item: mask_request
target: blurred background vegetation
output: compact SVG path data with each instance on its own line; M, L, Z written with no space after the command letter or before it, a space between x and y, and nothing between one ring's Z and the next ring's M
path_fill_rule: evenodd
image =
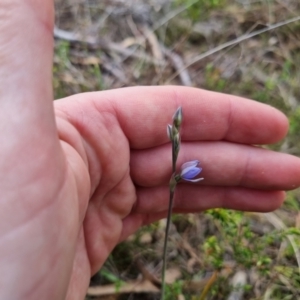
M281 143L271 146L275 150L300 155L300 87L300 20L300 4L299 0L120 0L56 0L55 52L53 74L55 98L61 98L75 93L139 85L160 85L171 84L191 86L243 96L277 107L289 117L290 129L288 137ZM238 300L243 299L300 299L300 238L299 190L288 192L286 201L281 209L268 214L235 212L230 210L216 209L197 214L174 215L169 243L167 279L169 283L167 299L193 300L216 299ZM142 229L116 248L98 274L92 278L86 299L159 299L160 274L165 222L163 220ZM274 176L281 176L275 169Z

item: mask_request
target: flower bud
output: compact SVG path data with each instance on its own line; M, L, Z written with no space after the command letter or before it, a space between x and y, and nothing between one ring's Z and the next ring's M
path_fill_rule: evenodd
M182 108L180 106L176 111L173 117L173 124L175 128L179 131L183 118Z
M202 169L203 168L199 167L199 162L198 160L195 160L184 163L181 167L181 171L180 176L183 180L191 182L197 182L202 180L205 178L200 178L194 179L197 175L201 173Z

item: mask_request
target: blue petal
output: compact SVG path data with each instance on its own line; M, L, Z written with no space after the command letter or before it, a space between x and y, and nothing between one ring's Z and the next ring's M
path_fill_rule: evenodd
M195 179L183 179L186 181L196 183L194 182L198 182L204 180L204 178L199 178Z
M181 170L187 169L185 168L196 167L199 163L199 161L197 160L194 160L187 162L183 164L182 163Z
M202 168L196 167L191 167L184 169L181 173L181 177L184 179L192 179L198 175L202 170Z

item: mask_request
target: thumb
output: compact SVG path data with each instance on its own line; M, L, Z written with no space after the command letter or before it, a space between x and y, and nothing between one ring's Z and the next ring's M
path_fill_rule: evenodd
M5 131L0 133L0 145L8 144L6 140L7 135L14 136L18 135L18 141L22 143L32 132L32 127L46 135L51 132L53 134L55 126L53 111L52 94L52 72L53 38L53 22L54 12L52 0L46 0L42 1L36 0L1 0L0 5L0 60L1 64L0 73L0 102L1 106L0 115L0 128L5 128ZM19 134L22 129L22 135Z
M15 174L28 174L28 163L46 153L50 155L58 150L59 145L53 110L52 83L53 30L54 9L52 0L0 0L0 7L0 86L0 157L4 158L0 162L0 169L9 171L0 175L0 182L4 182L11 177L15 179ZM40 163L35 166L39 168Z

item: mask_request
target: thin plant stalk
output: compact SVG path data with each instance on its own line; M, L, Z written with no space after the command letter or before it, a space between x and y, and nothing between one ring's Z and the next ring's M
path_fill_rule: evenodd
M175 190L171 190L170 188L170 194L168 210L167 221L166 226L164 243L163 256L162 276L161 297L161 300L164 300L165 290L165 280L166 266L167 246L168 236L170 228L171 218L172 213L174 196Z
M176 163L179 152L180 146L180 135L179 131L180 127L180 124L182 120L182 111L180 106L177 110L173 118L173 125L170 133L170 137L172 144L172 174L169 186L170 186L170 193L168 210L166 227L165 232L164 244L163 253L163 258L162 275L161 300L164 300L165 292L165 285L166 287L165 278L166 268L167 244L170 227L174 199L175 189L177 184L176 167Z
M167 132L168 136L172 143L172 175L169 183L169 187L170 193L168 210L166 227L165 232L164 244L163 253L162 280L161 289L161 300L165 300L165 289L166 287L165 278L167 259L166 255L167 251L167 243L169 234L174 198L175 190L178 182L182 180L190 182L197 182L202 180L205 178L194 178L203 170L199 165L199 160L192 160L185 163L181 166L181 170L180 174L176 174L176 166L177 158L179 153L181 140L180 135L180 129L183 117L182 110L180 106L176 111L173 117L173 124L167 126Z

